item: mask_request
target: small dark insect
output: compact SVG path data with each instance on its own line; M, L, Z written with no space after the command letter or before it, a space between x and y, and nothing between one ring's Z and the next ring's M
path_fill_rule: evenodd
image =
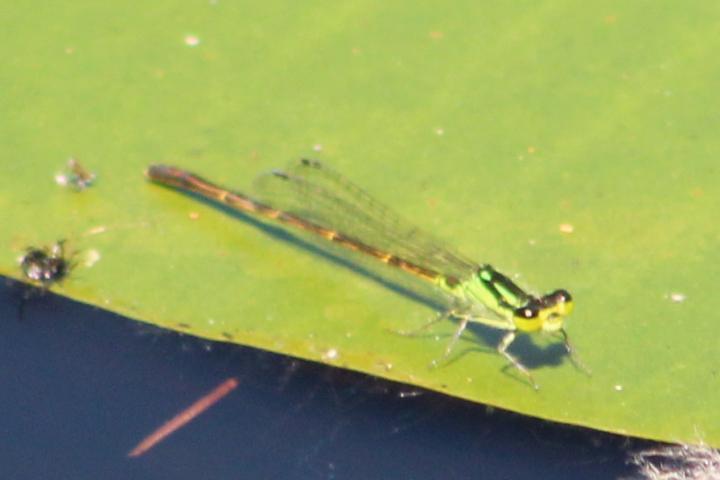
M61 281L67 276L74 266L72 260L66 255L64 247L65 240L60 240L50 247L28 247L25 254L20 261L20 266L25 277L33 283L39 286L44 290L49 289L52 285Z
M67 167L68 171L63 172L56 175L55 180L59 185L69 187L78 192L84 190L93 184L96 178L95 174L85 169L76 158L70 158L67 163Z

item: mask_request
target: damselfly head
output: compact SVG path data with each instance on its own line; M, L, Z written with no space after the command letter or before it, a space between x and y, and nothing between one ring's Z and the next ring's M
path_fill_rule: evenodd
M542 297L541 302L544 304L545 308L549 308L554 309L555 313L560 316L566 316L572 313L574 306L573 299L569 292L563 289L559 289Z
M529 332L541 330L547 332L555 332L563 329L564 318L572 312L573 308L573 303L571 295L566 290L558 290L539 298L533 297L523 306L515 309L513 321L515 325L519 330Z
M571 294L565 290L561 289L544 296L539 300L543 306L542 311L544 316L542 330L548 332L555 332L562 329L565 317L572 313L574 306Z

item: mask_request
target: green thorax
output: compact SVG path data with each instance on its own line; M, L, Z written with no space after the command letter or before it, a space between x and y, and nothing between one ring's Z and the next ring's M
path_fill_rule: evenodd
M483 265L470 277L461 281L444 278L439 285L454 296L462 298L466 302L470 304L480 303L485 307L504 318L511 319L515 310L527 304L531 297L507 277L489 265Z

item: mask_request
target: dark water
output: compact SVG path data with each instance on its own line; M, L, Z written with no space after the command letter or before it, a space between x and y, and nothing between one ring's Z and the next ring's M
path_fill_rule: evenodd
M610 479L632 474L625 462L629 439L531 419L431 393L361 375L238 346L214 343L160 330L49 294L27 303L22 320L18 316L21 288L0 280L0 479L235 479L239 478L324 479ZM129 450L152 430L229 377L237 377L241 384L229 396L139 459L126 458Z

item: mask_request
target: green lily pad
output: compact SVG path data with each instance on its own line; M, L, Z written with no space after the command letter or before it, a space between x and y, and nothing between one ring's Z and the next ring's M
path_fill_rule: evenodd
M716 65L709 60L717 49L716 7L708 3L674 5L557 3L460 4L336 2L237 5L230 2L158 3L143 7L81 1L61 5L8 3L0 8L4 29L0 131L4 146L0 172L1 243L0 274L20 278L17 259L28 245L47 245L66 237L79 265L54 291L146 322L208 338L245 344L372 374L548 419L656 439L720 445L716 301L713 291L720 236L716 223L719 194ZM541 339L520 338L511 349L530 366L541 388L537 393L494 352L498 332L477 327L464 336L447 365L427 367L440 356L455 327L450 321L415 339L390 333L422 325L438 311L378 266L355 265L277 227L148 183L142 174L149 163L178 164L225 185L246 189L255 175L304 155L322 159L412 220L479 261L491 263L535 292L567 287L577 300L567 331L594 375L588 377L574 369L558 345ZM57 184L54 177L72 155L98 178L81 193Z

